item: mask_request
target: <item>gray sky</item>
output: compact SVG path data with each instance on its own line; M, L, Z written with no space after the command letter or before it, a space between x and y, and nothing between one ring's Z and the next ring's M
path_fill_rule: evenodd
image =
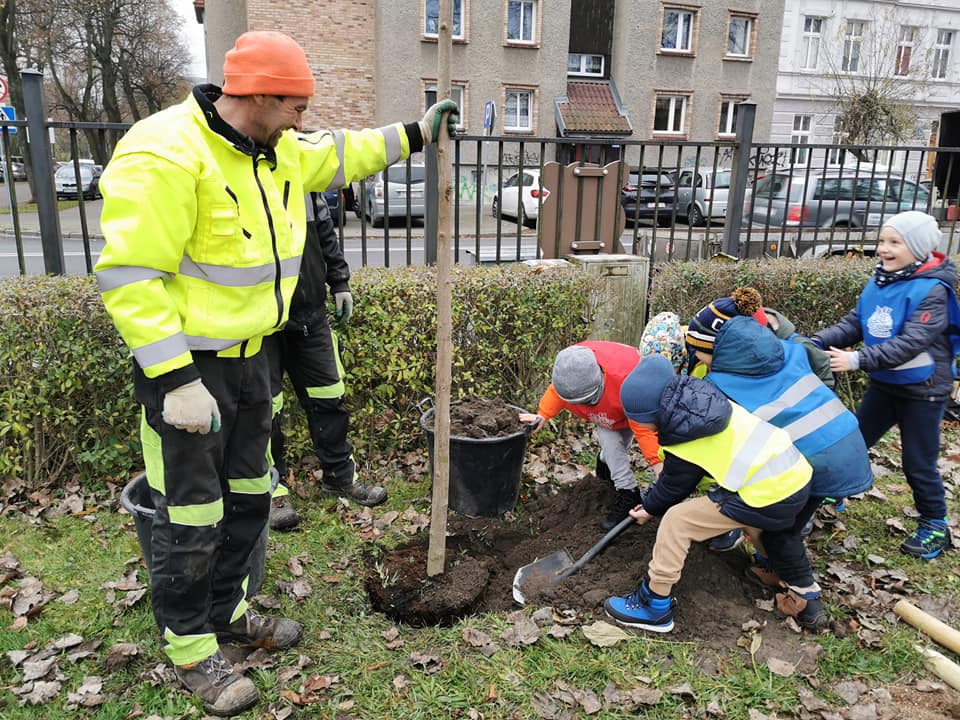
M190 65L190 74L195 77L206 78L206 66L205 61L203 24L197 23L192 0L171 0L171 3L178 14L184 19L181 29L181 33L192 53L192 61Z

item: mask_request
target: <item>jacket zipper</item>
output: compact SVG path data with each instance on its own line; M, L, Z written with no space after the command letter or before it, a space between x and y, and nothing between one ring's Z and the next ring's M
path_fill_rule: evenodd
M261 196L262 203L266 214L270 233L275 266L274 292L278 310L277 320L274 327L280 328L284 309L284 304L281 289L281 266L273 217L270 208L266 194L259 177L258 170L258 155L253 158L253 168L255 177Z

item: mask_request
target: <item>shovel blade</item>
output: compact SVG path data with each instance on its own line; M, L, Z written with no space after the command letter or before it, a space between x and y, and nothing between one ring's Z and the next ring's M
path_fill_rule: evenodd
M521 605L525 603L527 594L532 590L560 582L560 573L573 566L574 562L570 554L564 549L551 554L519 568L513 580L513 598Z

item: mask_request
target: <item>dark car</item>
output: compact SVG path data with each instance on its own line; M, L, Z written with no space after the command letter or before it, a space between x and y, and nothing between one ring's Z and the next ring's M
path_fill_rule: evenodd
M343 224L346 224L347 213L352 211L355 212L355 202L354 193L351 187L348 186L341 189L329 189L323 192L323 195L335 224L340 227L341 223L340 204L341 192L344 199L343 216Z
M621 193L621 203L626 215L627 222L631 223L638 219L645 220L653 220L660 226L669 226L672 221L675 193L675 184L671 175L655 168L645 168L641 170L634 168L629 171Z

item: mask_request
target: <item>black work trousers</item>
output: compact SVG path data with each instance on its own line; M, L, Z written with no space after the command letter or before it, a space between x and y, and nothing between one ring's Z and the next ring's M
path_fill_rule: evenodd
M176 429L162 420L162 397L144 403L141 430L144 458L155 511L152 523L150 573L154 616L168 643L165 650L176 665L204 660L216 646L213 628L228 625L235 614L246 610L244 589L250 570L251 555L267 522L270 505L270 479L267 457L271 418L271 401L267 353L261 351L247 358L223 358L207 352L194 352L194 362L208 391L216 398L221 415L221 429L204 435Z
M815 580L808 556L805 542L801 532L803 527L813 516L825 498L821 496L810 496L805 504L798 513L792 525L785 529L777 531L766 530L762 531L762 543L767 555L770 565L777 573L782 581L796 588L805 588L813 585Z
M294 324L291 320L283 331L270 337L268 348L271 364L271 380L274 397L281 395L283 372L287 373L307 418L313 449L320 461L323 472L323 485L333 488L345 488L353 482L355 473L352 444L348 441L349 415L343 400L344 388L338 341L330 326L326 313L318 313L308 323ZM282 482L287 477L282 426L282 410L274 414L271 436L271 452Z

